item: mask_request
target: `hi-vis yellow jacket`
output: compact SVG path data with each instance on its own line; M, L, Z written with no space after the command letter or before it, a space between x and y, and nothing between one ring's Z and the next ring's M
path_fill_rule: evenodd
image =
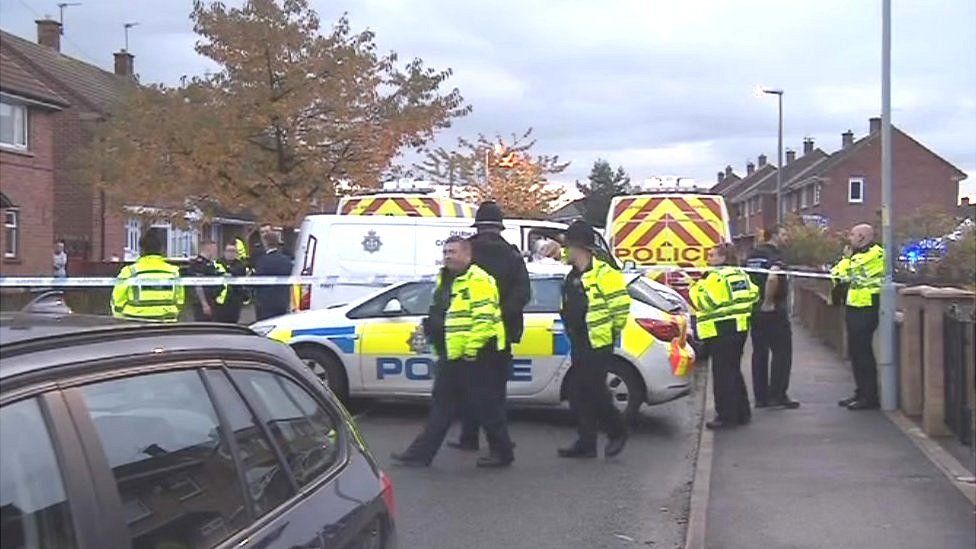
M717 323L727 320L735 320L736 332L746 332L749 328L749 321L754 305L760 297L759 289L745 272L738 268L726 266L712 271L692 285L689 291L690 300L697 313L697 332L700 339L710 339L718 336Z
M596 349L612 345L620 336L627 323L631 302L622 273L604 262L594 258L592 264L592 268L582 273L581 280L587 299L587 311L585 317L591 348Z
M498 287L493 277L473 263L466 272L454 278L450 291L450 300L445 319L445 341L448 360L474 360L480 351L494 338L496 350L504 350L506 343L506 336L501 314ZM441 279L439 275L436 285L441 286Z
M144 255L132 264L122 268L117 277L118 281L113 288L112 297L112 311L114 317L164 322L176 322L185 301L184 288L176 281L180 276L179 268L167 262L161 255ZM140 283L140 279L144 280L149 279L155 281L150 283Z
M831 274L834 278L834 283L843 282L849 284L846 300L846 306L857 308L871 307L873 303L873 296L878 295L884 279L885 261L884 249L879 244L874 244L863 252L853 254L840 260L831 270Z

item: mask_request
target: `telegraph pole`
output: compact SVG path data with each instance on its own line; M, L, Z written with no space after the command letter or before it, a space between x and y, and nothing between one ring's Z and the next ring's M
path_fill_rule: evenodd
M898 404L898 373L895 361L894 337L895 333L895 293L892 275L895 254L891 224L893 197L892 184L891 83L891 0L882 0L882 113L881 136L882 186L882 237L885 254L885 273L880 296L880 344L879 355L880 385L881 390L880 403L883 410L892 411L896 409Z

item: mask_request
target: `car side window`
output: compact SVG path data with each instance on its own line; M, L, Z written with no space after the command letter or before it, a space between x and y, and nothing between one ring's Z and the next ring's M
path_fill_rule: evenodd
M69 548L77 546L70 510L53 446L37 399L26 399L4 406L0 412L0 469L0 548Z
M405 284L382 294L366 302L349 312L347 316L352 319L400 316L410 316L427 315L433 298L434 282L417 282ZM398 313L383 312L394 298L398 301L402 311Z
M280 447L297 482L301 486L311 483L333 466L340 456L337 422L331 414L303 388L287 377L266 371L246 369L233 369L233 375L244 392L247 400L261 409L267 426L276 444Z
M221 432L217 415L197 370L181 370L117 379L84 386L80 391L114 475L134 549L155 549L161 547L208 547L218 543L249 524L244 498L233 458Z
M289 498L294 493L285 471L281 468L270 442L263 432L258 422L224 373L211 370L208 374L214 397L223 413L235 440L238 460L251 498L254 503L254 512L256 517L262 516Z
M529 313L557 313L561 310L562 292L562 285L563 279L554 277L547 278L537 278L531 280L531 296L530 301L525 307L524 312Z

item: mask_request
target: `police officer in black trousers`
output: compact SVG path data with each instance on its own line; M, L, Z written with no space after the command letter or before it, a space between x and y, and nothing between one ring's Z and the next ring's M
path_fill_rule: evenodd
M787 393L790 379L792 358L792 333L787 304L788 280L785 276L754 272L749 272L750 277L759 289L760 297L752 314L751 324L753 389L756 408L771 407L789 409L799 408L800 404L789 397ZM784 226L776 225L766 233L766 241L753 249L747 258L746 267L755 269L780 270L784 267L782 249L789 244L789 232Z
M503 228L503 212L496 202L488 201L481 204L476 213L474 226L478 233L469 239L473 248L473 262L493 277L496 281L500 295L502 316L506 332L507 344L501 358L505 363L504 373L497 378L495 386L496 396L503 406L506 399L507 382L513 367L511 346L520 341L523 333L523 311L530 298L530 284L526 265L517 247L507 242L501 235ZM477 451L479 447L479 425L472 410L467 408L464 415L461 434L458 441L447 442L449 447L467 451Z

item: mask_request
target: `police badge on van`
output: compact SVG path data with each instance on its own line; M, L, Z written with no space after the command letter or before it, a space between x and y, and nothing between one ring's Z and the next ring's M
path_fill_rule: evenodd
M363 239L362 242L363 249L370 254L377 252L381 248L382 244L381 240L374 230L370 230Z

